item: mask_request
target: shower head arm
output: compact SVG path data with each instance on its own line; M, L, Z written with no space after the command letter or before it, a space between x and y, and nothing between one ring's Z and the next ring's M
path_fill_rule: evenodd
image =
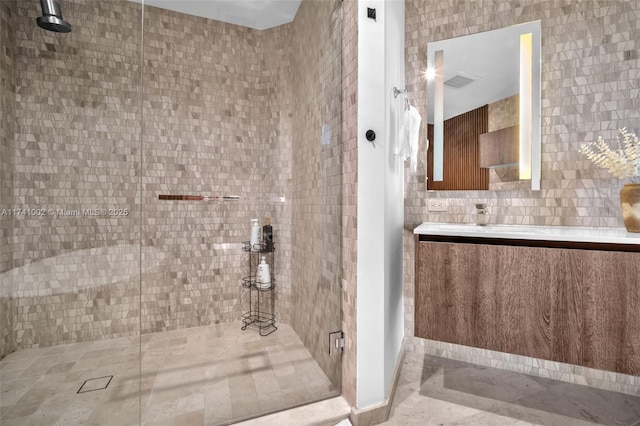
M60 9L59 3L54 0L40 0L42 13L45 16L54 16L62 18L61 7Z
M42 28L49 31L66 33L71 31L71 25L63 19L60 6L55 0L40 0L42 12L42 16L37 18L37 24Z

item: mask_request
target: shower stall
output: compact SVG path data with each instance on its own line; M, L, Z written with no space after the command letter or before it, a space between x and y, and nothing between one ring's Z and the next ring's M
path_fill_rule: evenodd
M0 5L0 419L1 425L111 424L223 425L341 394L341 355L330 350L329 333L341 330L342 231L341 214L342 191L341 100L342 0L302 0L291 21L263 29L236 24L221 0L197 0L189 11L174 10L176 2L165 0L1 0ZM242 243L249 240L251 218L270 219L275 243L273 265L277 278L269 300L278 330L264 337L252 326L241 329L251 293L246 287L248 255ZM213 10L228 22L206 14Z

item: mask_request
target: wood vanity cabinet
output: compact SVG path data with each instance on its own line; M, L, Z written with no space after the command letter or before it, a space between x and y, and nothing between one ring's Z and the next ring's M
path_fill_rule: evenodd
M640 253L576 248L528 246L526 241L483 244L481 238L474 242L421 241L416 235L415 272L415 335L424 338L635 375L640 373Z

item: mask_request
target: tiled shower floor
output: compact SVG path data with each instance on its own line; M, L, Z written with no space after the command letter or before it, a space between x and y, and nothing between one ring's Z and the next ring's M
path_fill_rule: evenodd
M140 351L138 336L20 351L8 356L0 362L0 424L8 426L19 425L139 425L141 412L144 425L215 425L328 397L338 394L290 326L281 323L275 333L263 338L254 330L241 331L238 322L144 335ZM114 376L106 389L77 393L86 379ZM107 383L103 380L89 383Z

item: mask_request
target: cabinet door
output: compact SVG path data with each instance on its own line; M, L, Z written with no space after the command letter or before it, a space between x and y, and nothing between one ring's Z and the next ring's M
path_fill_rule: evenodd
M493 259L482 255L482 246L470 244L457 244L433 242L418 242L416 246L415 309L415 335L419 337L464 345L493 349L498 349L495 321L495 282L487 277L487 272L492 270Z
M584 254L583 272L585 285L584 302L584 332L585 336L583 344L584 358L584 366L636 375L640 374L640 253L630 253L591 251Z
M452 243L418 242L416 251L415 336L441 341L575 364L580 364L582 360L581 331L582 327L582 278L580 274L581 251L543 248Z
M498 246L487 247L487 252L496 257L497 265L495 280L497 284L497 327L499 331L500 351L568 363L579 364L581 360L582 283L579 271L580 251L546 248Z

